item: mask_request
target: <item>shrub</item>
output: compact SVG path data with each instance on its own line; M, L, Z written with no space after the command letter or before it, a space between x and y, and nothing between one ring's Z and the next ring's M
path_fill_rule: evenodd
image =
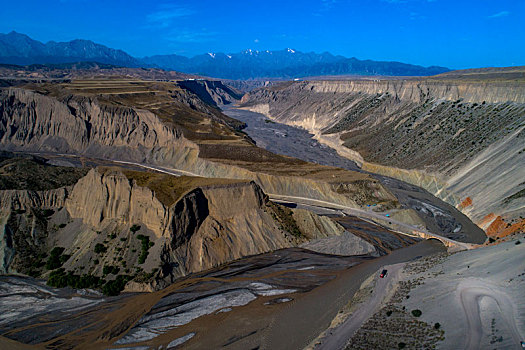
M44 209L42 212L42 213L44 217L48 217L54 214L54 210L50 209Z
M406 347L406 344L403 342L399 342L398 344L398 348L401 349L402 349Z
M141 226L136 224L135 224L131 226L130 230L132 233L136 233L139 229L140 231Z
M141 253L139 257L138 262L139 264L143 264L146 260L149 254L148 250L154 243L150 241L148 236L145 236L141 234L138 234L140 235L136 235L137 239L141 240Z
M47 282L48 285L53 287L62 288L68 286L79 289L82 288L98 288L103 281L98 277L86 274L82 275L83 276L73 274L70 270L67 274L64 269L61 268L51 272Z
M94 249L95 253L99 254L104 253L108 250L107 249L103 244L99 243L96 244Z
M515 243L515 245L517 245L521 244L521 243L518 239Z
M105 275L109 274L113 274L117 275L120 270L120 268L115 266L104 266L103 269L103 274Z
M440 329L441 326L440 323L436 323L435 322L434 327L436 330Z
M416 310L412 310L411 312L414 317L420 317L422 315L422 311L418 309L414 309Z
M54 247L51 251L48 259L46 265L46 269L51 270L53 270L58 268L62 266L65 261L69 258L69 256L64 260L61 255L65 249L66 248L60 247Z
M125 285L131 278L130 276L124 275L119 275L115 280L109 281L102 287L102 293L108 296L113 296L117 295L124 289Z
M386 312L386 314L388 317L392 315L392 311L390 310Z
M48 278L47 284L50 286L59 288L63 288L67 286L67 279L64 268L61 268L51 272Z
M67 224L63 223L58 225L59 228L63 228L67 226Z

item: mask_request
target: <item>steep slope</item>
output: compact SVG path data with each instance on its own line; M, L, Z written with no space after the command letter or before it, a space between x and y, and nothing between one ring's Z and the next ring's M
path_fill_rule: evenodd
M262 113L280 122L305 128L316 135L317 139L337 149L339 153L356 161L366 170L398 178L420 186L462 210L477 223L487 228L491 221L483 225L483 218L491 213L501 216L508 223L516 223L524 213L525 199L520 193L525 176L523 142L525 123L525 85L521 80L477 81L460 80L450 81L409 79L411 80L379 80L319 81L288 83L254 91L242 98L245 108Z
M215 106L224 105L236 102L242 98L243 93L222 83L221 81L217 81L188 79L180 82L180 86L192 92L201 98L204 102Z
M267 193L307 197L353 206L361 206L371 199L388 207L394 207L398 204L394 196L377 181L368 175L309 163L273 154L255 147L250 139L239 130L244 124L228 117L215 108L202 102L197 96L175 83L125 80L73 81L66 84L34 84L25 88L8 88L0 91L0 147L9 150L72 154L154 165L181 170L200 176L255 180Z
M129 288L161 288L178 277L204 270L242 257L293 246L312 239L343 234L344 228L327 218L301 214L301 226L298 225L291 210L269 202L268 198L253 181L183 177L111 168L100 168L91 170L73 185L46 190L0 189L1 207L1 272L19 273L48 277L52 283L61 285L68 274L77 276L64 281L70 284L81 276L89 276L94 282L93 287L105 285L111 281L124 281L120 288L129 280L134 281ZM79 169L48 167L48 171L56 170L77 174Z

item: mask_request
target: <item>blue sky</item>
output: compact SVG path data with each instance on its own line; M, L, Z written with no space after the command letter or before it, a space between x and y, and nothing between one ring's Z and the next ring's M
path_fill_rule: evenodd
M77 38L88 39L112 47L122 49L135 56L176 53L188 56L208 52L236 52L249 48L258 50L292 48L302 51L328 52L361 59L392 60L424 65L438 65L456 68L496 66L525 65L525 0L487 0L465 1L433 0L306 0L299 1L249 0L238 1L200 0L187 1L83 0L10 1L2 0L0 11L0 32L6 33L12 30L27 34L33 38L45 42L50 40L65 41Z

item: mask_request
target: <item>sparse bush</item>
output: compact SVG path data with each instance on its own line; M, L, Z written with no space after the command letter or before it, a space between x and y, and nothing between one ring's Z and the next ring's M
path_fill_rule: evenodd
M517 245L521 244L520 240L517 240L515 243L515 245Z
M68 225L64 223L60 224L57 226L60 228L64 228Z
M436 330L440 329L441 326L440 323L436 323L435 322L434 327Z
M54 210L50 209L45 209L42 211L42 215L45 217L49 217L54 214Z
M108 296L114 296L119 294L124 288L126 284L131 278L130 276L124 275L119 275L116 279L112 281L108 281L102 288L103 295L104 294Z
M414 309L416 310L412 310L411 312L414 317L420 317L422 315L422 311L418 309Z
M46 265L46 269L51 270L57 269L58 268L62 266L65 261L70 257L68 256L63 262L62 253L64 252L65 248L61 247L54 247L51 251L48 259Z
M140 231L141 226L136 224L135 224L131 226L130 230L132 233L136 233L139 229Z
M106 247L102 244L100 243L98 243L96 244L94 249L95 253L100 254L105 253L107 251L107 247Z
M79 289L82 288L97 288L104 282L98 277L87 274L81 275L83 276L73 274L70 270L67 274L64 269L60 268L52 272L49 277L47 283L50 286L59 288L63 288L67 286Z
M403 342L399 342L398 345L398 349L402 349L406 347L406 344Z
M109 274L113 274L117 275L120 270L120 268L115 266L104 266L103 269L103 274L105 275Z
M389 318L392 314L392 311L390 310L386 312L386 314Z
M148 250L154 243L150 241L148 236L145 236L141 234L139 234L138 236L137 234L137 239L141 240L141 253L139 257L138 262L139 264L143 264L146 260L149 254Z

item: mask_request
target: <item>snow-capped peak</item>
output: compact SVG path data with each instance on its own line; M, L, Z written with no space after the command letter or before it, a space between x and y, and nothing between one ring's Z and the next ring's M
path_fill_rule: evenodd
M208 53L208 56L209 54L211 58L215 58L216 54L214 53Z
M295 53L296 51L292 49L288 48L287 49L286 48L287 52L291 53Z

